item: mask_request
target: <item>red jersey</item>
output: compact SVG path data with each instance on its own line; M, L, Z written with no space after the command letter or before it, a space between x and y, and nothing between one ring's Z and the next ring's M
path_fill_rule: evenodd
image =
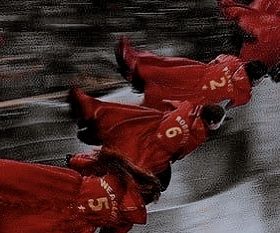
M120 184L120 180L116 177L109 174L102 177L97 177L93 176L83 177L76 171L69 169L36 164L31 164L5 160L0 160L0 204L1 208L0 212L1 216L0 224L2 233L33 233L44 232L59 233L63 232L76 233L90 233L95 232L96 228L102 226L118 228L118 224L122 224L126 223L130 228L134 222L144 224L146 221L146 211L141 197L133 181L128 185L129 189L125 190Z
M104 143L102 148L124 156L135 165L142 169L146 169L154 174L157 174L163 171L169 166L169 162L173 160L175 155L177 156L180 150L180 156L184 156L194 150L206 140L207 131L200 117L200 107L193 105L185 100L176 110L170 112L164 113L157 110L138 106L132 106L115 103L110 103L102 102L85 95L80 91L76 90L76 97L79 101L82 107L83 116L88 120L94 120L97 126L97 130L91 134L100 137Z
M270 67L277 64L280 59L280 17L279 12L280 6L279 1L267 0L255 0L249 7L241 4L235 4L230 1L229 0L230 4L226 4L223 10L226 16L230 19L234 20L240 25L241 29L250 34L256 38L254 41L245 41L240 52L240 58L247 61L250 60L259 60L263 62Z
M151 65L142 59L137 64L136 75L145 81L145 99L143 105L167 111L168 107L162 100L177 100L182 101L187 100L197 104L203 104L218 103L225 100L229 100L232 102L232 106L237 106L245 104L250 101L252 88L245 70L244 64L241 60L234 56L226 55L220 55L214 60L207 64L191 62L187 60L185 65L181 62L180 66L156 66L155 57L151 58L154 60L153 65ZM161 58L159 63L162 64Z
M130 42L128 38L123 37L120 41L118 50L120 50L117 54L116 56L118 63L121 62L120 67L122 67L123 63L124 62L129 69L129 74L125 74L125 78L130 81L132 80L134 71L139 64L146 64L154 66L163 67L183 66L188 65L203 65L203 63L193 60L187 58L179 57L168 57L158 56L153 53L149 51L140 51L132 47ZM118 57L122 57L121 59ZM119 61L119 60L123 60L123 61Z
M277 0L254 0L251 4L250 2L250 7L251 7L260 11L262 11L271 14L275 14L280 16L280 2Z

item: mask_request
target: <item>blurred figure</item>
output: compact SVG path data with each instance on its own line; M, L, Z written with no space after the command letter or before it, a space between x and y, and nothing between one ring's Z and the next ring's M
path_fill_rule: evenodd
M146 224L146 214L145 204L158 198L159 194L159 182L151 175L137 170L134 166L112 154L103 152L102 157L98 152L91 156L78 155L69 158L69 167L72 169L36 164L32 164L7 160L0 160L0 167L1 171L0 178L1 233L39 233L37 232L66 233L72 232L79 233L94 233L98 227L109 228L111 233L125 233L129 231L134 223L139 224Z
M78 138L85 143L93 145L102 145L102 150L109 150L121 155L127 159L136 166L155 175L158 179L162 177L161 184L163 184L162 191L166 189L169 183L170 177L167 175L170 171L170 163L183 158L185 155L189 154L200 146L206 141L209 130L214 130L219 128L225 117L225 112L222 107L215 105L194 105L187 101L181 103L172 101L167 103L173 108L173 111L163 112L154 109L138 106L133 106L115 103L102 102L87 95L79 89L73 89L70 93L70 100L73 116L78 119L78 128L79 126Z
M260 60L270 67L276 65L280 60L280 2L277 0L254 0L249 6L237 3L235 0L220 0L220 4L223 11L226 17L237 22L244 34L245 41L241 49L240 54L240 58L246 61L254 59Z
M204 63L186 58L168 57L158 56L147 51L140 51L133 48L130 42L127 38L122 37L120 40L116 49L116 57L121 75L132 83L133 87L137 90L144 93L144 106L156 108L162 110L168 110L168 107L163 100L175 100L182 101L187 100L197 104L208 104L219 103L229 99L226 109L246 104L250 101L252 88L260 83L264 78L267 73L267 69L266 65L259 61L253 61L245 62L235 56L227 55L221 55L209 63Z

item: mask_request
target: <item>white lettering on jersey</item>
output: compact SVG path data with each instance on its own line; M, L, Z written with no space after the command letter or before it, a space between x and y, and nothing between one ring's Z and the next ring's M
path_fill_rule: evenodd
M115 194L113 189L107 181L102 178L100 178L100 186L105 190L109 197L102 197L95 199L89 199L88 201L88 205L91 210L95 212L100 211L106 209L110 209L109 203L109 199L110 199L111 207L110 220L115 222L118 216L118 203L116 199L116 194ZM80 211L84 211L81 207L77 207Z
M181 142L179 143L181 144L185 144L189 139L190 134L189 127L185 120L180 116L179 115L176 119L177 123L178 122L182 129L183 133L183 138ZM199 111L200 107L201 106L197 106L197 108L195 108L194 112L196 115L197 111Z
M105 189L107 193L109 191L107 191L109 187L110 187L108 183L103 179L100 179L101 187Z
M216 89L224 87L226 85L228 86L228 90L231 91L233 87L231 78L230 69L227 67L226 66L223 70L224 74L219 80L213 80L209 81L209 84L210 90L216 90ZM209 87L205 84L202 88L202 90L207 90L208 88Z

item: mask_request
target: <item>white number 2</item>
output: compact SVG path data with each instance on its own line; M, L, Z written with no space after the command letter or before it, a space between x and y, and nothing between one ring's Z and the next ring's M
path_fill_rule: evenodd
M171 127L173 128L168 128L170 129L166 130L165 134L168 138L172 138L178 135L178 134L182 134L182 132L181 128L177 127Z
M217 88L225 86L226 82L226 81L225 77L220 78L221 81L220 82L213 80L210 81L210 86L211 90L215 90Z

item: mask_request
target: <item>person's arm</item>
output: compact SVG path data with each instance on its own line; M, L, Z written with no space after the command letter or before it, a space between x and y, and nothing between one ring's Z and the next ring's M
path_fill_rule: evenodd
M228 55L222 54L218 56L213 60L208 63L211 64L216 64L220 63L225 60L226 57L227 59Z
M173 100L163 99L162 102L163 102L170 105L171 106L175 109L179 107L179 106L182 102L183 101Z
M70 105L70 113L73 118L79 119L88 120L95 117L102 104L101 101L98 100L88 95L83 91L79 88L75 88L70 89L69 95L67 101Z
M228 110L235 107L241 106L246 104L250 101L251 97L251 93L246 94L244 93L243 92L242 96L238 96L236 99L229 101L225 107L225 110Z
M225 16L231 20L235 20L238 24L242 30L244 35L251 36L251 40L257 36L258 36L259 32L259 20L258 20L261 16L262 15L260 11L252 8L249 6L237 3L234 2L236 1L228 0L222 0L224 1L220 1L220 4L223 12ZM264 18L263 17L262 21L266 19Z
M173 154L172 158L172 162L173 164L176 160L180 160L182 159L193 152L206 141L207 137L207 130L205 130L205 127L203 123L200 118L195 119L195 120L190 128L190 133L188 139L188 140L185 145L180 148Z
M252 88L247 85L247 82L242 82L234 88L234 94L227 104L226 103L225 110L228 110L235 107L244 105L248 103L250 101L252 94L251 95Z
M89 175L93 173L97 172L98 168L99 168L98 163L98 155L97 157L98 151L91 151L93 152L85 153L80 153L72 155L70 154L66 156L66 162L68 167L74 170L79 172L82 176Z

